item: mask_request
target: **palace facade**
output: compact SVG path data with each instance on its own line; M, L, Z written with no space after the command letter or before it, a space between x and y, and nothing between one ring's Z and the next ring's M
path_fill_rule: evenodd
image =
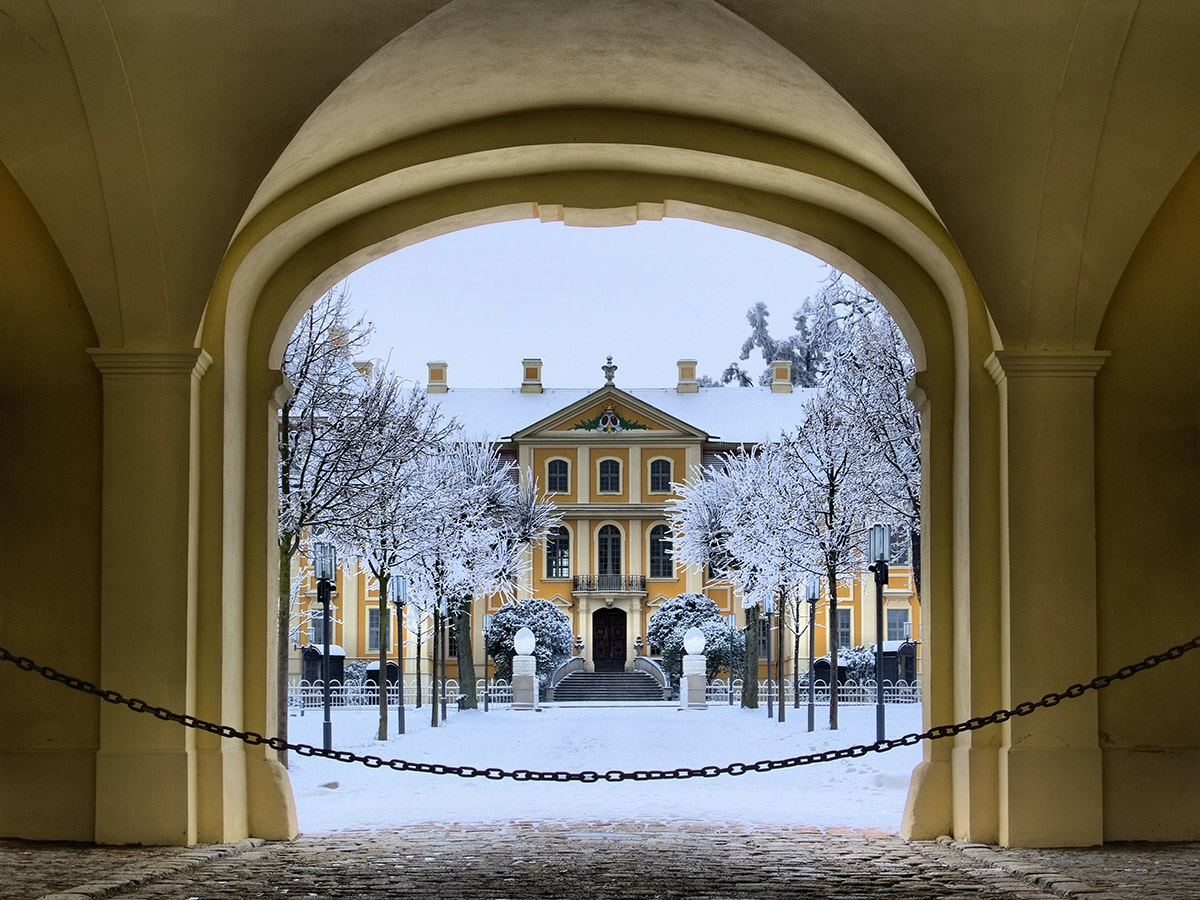
M544 495L557 505L563 520L534 551L516 596L552 600L570 619L587 671L633 671L636 656L657 654L646 638L648 622L661 604L685 592L706 594L741 629L746 623L740 595L729 583L673 560L671 527L665 516L674 483L683 482L694 469L715 463L719 455L772 437L797 425L812 389L792 389L789 363L775 362L771 386L706 388L698 385L695 360L678 360L678 381L673 388L621 389L610 359L604 383L597 389L556 389L543 386L541 360L523 359L521 385L508 389L451 388L446 362L429 362L427 391L446 417L456 419L470 438L499 440L501 453L535 478ZM380 631L377 587L359 562L346 559L339 571L331 666L336 679L346 661L363 660L377 673ZM854 570L839 583L836 621L831 622L826 597L817 605L816 658L828 656L830 633L843 649L876 642L873 575ZM890 571L883 622L885 649L911 654L901 675L919 676L920 608L906 554ZM305 566L301 622L291 668L292 680L320 678L320 618L312 616L317 588ZM389 628L388 660L397 660L402 648L404 677L410 684L419 664L426 674L430 669L428 632L418 635L410 620L397 637L394 613ZM483 614L497 611L504 600L490 595L474 599L472 644L477 678L484 678ZM785 674L809 669L807 634L797 655L794 634L785 630ZM758 677L767 678L765 632ZM452 655L447 662L448 676L458 678L457 662ZM772 655L777 651L777 635L770 635Z

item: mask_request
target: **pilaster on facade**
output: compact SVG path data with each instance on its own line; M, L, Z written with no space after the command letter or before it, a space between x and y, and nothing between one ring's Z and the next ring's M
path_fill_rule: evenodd
M629 448L628 466L629 470L629 490L628 497L630 503L640 503L643 499L642 458L641 447L633 443Z

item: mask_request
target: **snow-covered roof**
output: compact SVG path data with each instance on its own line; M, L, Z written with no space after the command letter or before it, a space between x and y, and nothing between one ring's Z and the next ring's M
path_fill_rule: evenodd
M330 657L344 657L347 655L345 649L338 645L330 644ZM303 648L306 650L310 650L320 655L323 655L323 645L319 643L315 644L310 643Z
M732 443L755 443L774 437L798 424L802 418L801 407L816 392L811 389L796 389L791 393L773 393L769 387L737 387L701 388L696 393L678 393L675 388L622 388L624 392L708 434L712 439ZM595 389L545 389L540 393L522 393L519 389L451 388L447 393L430 395L428 400L438 405L445 416L455 418L463 427L467 438L497 440L505 438L595 393Z

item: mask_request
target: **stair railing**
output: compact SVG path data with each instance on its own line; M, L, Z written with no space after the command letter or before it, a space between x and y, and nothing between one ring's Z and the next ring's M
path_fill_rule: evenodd
M553 702L555 687L570 674L585 671L585 660L583 656L574 656L558 666L552 674L546 698L547 702Z

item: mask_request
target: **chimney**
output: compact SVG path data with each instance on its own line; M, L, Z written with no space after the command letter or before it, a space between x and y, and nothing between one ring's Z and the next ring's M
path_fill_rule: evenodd
M541 377L542 361L535 358L522 360L523 376L521 387L521 393L542 393L543 389Z
M782 359L771 362L772 374L771 391L777 393L792 393L791 372L791 361Z
M431 361L427 363L428 369L427 394L438 394L447 393L448 389L447 380L447 364L443 361Z
M693 359L683 359L677 361L678 373L677 393L694 393L698 392L699 388L696 376L697 361Z

